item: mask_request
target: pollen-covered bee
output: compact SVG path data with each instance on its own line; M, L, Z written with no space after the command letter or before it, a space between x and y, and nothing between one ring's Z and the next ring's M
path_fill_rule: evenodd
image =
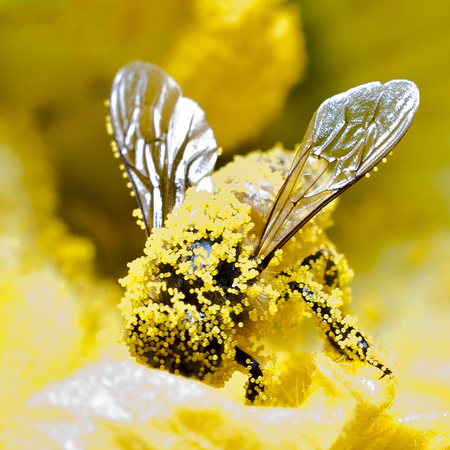
M339 255L323 231L329 222L330 202L383 161L410 126L419 103L418 88L410 81L396 80L383 84L373 81L326 100L314 114L303 140L294 153L278 147L266 153L255 152L212 174L219 150L204 113L195 102L183 96L180 86L158 66L136 61L122 68L116 76L111 93L108 126L114 135L113 150L120 159L139 206L138 217L148 236L144 256L131 263L128 276L122 280L126 293L121 305L125 328L123 338L131 353L139 362L174 373L203 380L216 386L221 385L239 368L249 374L245 397L251 402L264 395L267 375L263 359L254 344L282 321L296 324L298 315L315 315L328 340L340 353L351 359L360 359L378 368L385 376L392 371L374 356L369 343L350 316L341 313L350 273L343 256Z

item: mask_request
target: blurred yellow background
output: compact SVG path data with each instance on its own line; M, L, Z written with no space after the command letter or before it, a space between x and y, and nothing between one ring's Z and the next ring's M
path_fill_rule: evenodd
M309 58L306 80L292 91L282 115L263 135L257 146L265 147L279 136L287 146L298 141L312 112L323 99L356 85L375 80L383 82L398 78L410 79L418 85L421 95L421 103L413 124L394 154L378 172L345 193L335 216L335 225L331 233L357 273L370 267L376 254L387 244L402 239L419 238L429 234L439 227L449 225L450 169L450 109L448 105L450 96L450 7L447 2L395 1L364 2L352 1L334 2L312 1L300 1Z
M103 102L108 98L114 76L120 67L135 59L150 61L163 67L180 83L186 95L193 98L202 105L221 145L230 155L239 143L257 135L282 107L288 91L300 77L305 63L304 48L297 8L280 0L208 2L203 0L135 1L68 1L12 2L0 4L0 58L3 70L0 75L0 115L12 136L3 140L19 140L31 136L42 141L53 166L59 193L59 212L74 231L91 237L97 245L99 269L102 273L115 276L124 275L126 263L141 253L145 237L130 214L135 205L123 183L116 160L112 159L104 124L107 111Z
M100 270L115 277L124 273L121 267L140 252L144 238L130 214L134 204L122 182L115 160L111 157L103 123L106 112L102 101L107 98L115 72L132 59L148 60L162 65L180 82L186 94L197 100L206 111L220 144L226 149L222 164L233 154L246 152L256 148L269 149L279 140L288 148L300 141L311 115L323 100L346 89L369 81L405 78L415 81L421 92L421 105L414 123L395 154L376 176L345 193L338 210L332 235L357 272L368 268L382 247L397 240L421 237L449 223L449 127L450 7L444 2L394 1L375 2L363 6L358 1L328 2L265 2L288 14L290 22L277 24L281 34L285 26L301 28L295 14L300 7L308 57L306 70L303 43L293 38L284 45L286 55L273 55L264 36L269 18L262 13L254 14L238 26L265 44L260 47L244 34L227 46L214 47L214 43L236 31L235 18L213 8L197 7L201 2L172 0L168 2L97 1L2 2L0 13L0 114L10 133L20 140L24 133L38 136L45 145L53 165L59 192L59 211L74 231L93 238L97 246ZM265 107L253 99L264 94L270 86L280 97ZM286 92L299 79L300 83L291 89L283 110L279 111ZM248 8L253 2L235 2L237 10ZM225 101L216 90L222 85L227 95ZM29 127L26 132L16 122L26 120ZM259 68L268 72L262 82ZM270 64L278 65L278 69L266 69ZM214 24L220 14L221 26Z

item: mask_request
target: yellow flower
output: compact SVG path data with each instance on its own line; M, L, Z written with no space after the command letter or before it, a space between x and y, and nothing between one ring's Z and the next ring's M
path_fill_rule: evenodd
M298 81L305 63L304 42L297 32L300 27L297 8L277 0L256 0L212 2L196 0L188 30L183 38L179 39L169 58L161 64L181 85L185 95L196 100L204 110L215 133L218 143L226 149L232 148L235 143L256 137L264 126L276 117L283 104L289 89Z
M95 449L100 448L223 448L289 448L294 449L369 448L444 448L449 439L443 434L450 424L446 414L424 413L404 418L392 412L393 386L388 380L374 381L371 375L362 370L352 377L321 353L312 360L306 357L301 363L307 362L313 371L299 393L303 401L294 408L271 407L263 408L249 408L236 401L231 401L222 393L197 382L158 371L136 366L129 362L102 362L74 374L70 379L46 388L32 397L28 406L18 414L12 427L5 432L10 448L46 447Z
M104 353L121 354L121 349L114 345L119 327L118 315L113 313L113 307L120 297L120 292L115 283L94 277L93 267L94 247L87 239L73 236L68 233L65 225L54 216L54 197L50 172L43 159L39 143L34 138L32 151L25 158L25 164L6 144L1 144L0 157L1 208L0 231L1 264L0 291L2 310L0 331L1 341L0 362L2 369L0 379L0 395L2 406L2 427L6 424L18 407L29 395L49 382L69 375L74 369L84 366Z

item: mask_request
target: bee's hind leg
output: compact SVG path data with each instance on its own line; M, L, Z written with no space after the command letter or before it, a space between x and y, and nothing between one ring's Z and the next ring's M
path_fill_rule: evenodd
M249 368L249 381L246 393L246 398L252 403L258 395L264 391L264 386L258 382L262 380L263 374L259 362L254 359L253 357L236 346L235 349L235 360L237 363L245 368Z
M340 309L330 304L328 297L324 292L315 292L306 285L300 284L294 281L289 283L290 290L299 292L311 310L315 313L328 340L337 351L350 359L359 359L372 365L382 371L382 377L393 373L388 367L381 363L373 356L368 339L347 318L342 316ZM325 258L326 262L323 278L324 284L332 288L339 287L338 274L337 268L328 251L321 250L316 253L306 258L302 261L301 265L310 267L321 258Z

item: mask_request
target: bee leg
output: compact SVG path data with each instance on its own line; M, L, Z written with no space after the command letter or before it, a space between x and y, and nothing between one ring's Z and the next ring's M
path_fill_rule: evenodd
M255 360L252 356L248 354L236 346L235 349L235 360L237 363L245 368L249 368L249 382L248 387L246 393L246 397L252 404L259 392L263 392L264 387L258 383L258 379L262 379L263 375L259 362Z
M316 293L304 285L296 282L289 282L290 290L299 292L309 307L316 315L319 320L320 325L333 347L350 359L359 359L368 363L382 371L382 377L392 374L392 371L373 356L368 340L346 317L342 317L342 313L340 309L330 304L328 296L322 292Z
M332 260L332 256L330 252L326 250L320 250L315 253L311 255L304 259L301 263L302 266L307 266L311 267L313 263L317 262L319 259L323 258L326 262L323 280L326 285L332 288L339 287L338 273L335 262Z

